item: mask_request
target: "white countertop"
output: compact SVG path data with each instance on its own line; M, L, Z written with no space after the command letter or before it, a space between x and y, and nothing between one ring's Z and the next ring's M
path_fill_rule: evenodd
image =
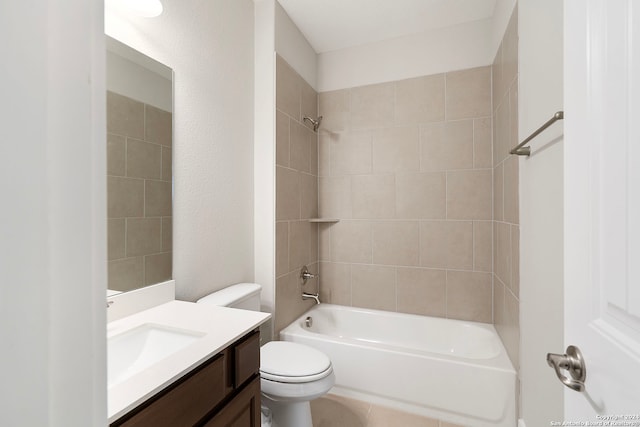
M172 301L111 322L107 326L107 338L114 336L146 323L151 323L176 328L197 331L205 335L181 350L158 362L149 368L108 389L108 421L111 423L221 351L228 346L269 319L270 314L266 313L191 303L180 301Z

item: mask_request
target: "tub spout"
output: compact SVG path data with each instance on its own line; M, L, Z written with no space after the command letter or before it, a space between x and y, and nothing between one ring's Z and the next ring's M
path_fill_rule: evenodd
M303 292L302 295L302 300L311 299L315 300L316 304L320 304L319 295L318 293L314 294Z

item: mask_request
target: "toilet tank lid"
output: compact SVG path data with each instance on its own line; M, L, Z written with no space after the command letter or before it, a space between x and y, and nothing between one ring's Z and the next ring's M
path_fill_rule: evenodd
M262 285L254 283L239 283L219 290L197 300L197 303L203 303L226 307L260 293Z

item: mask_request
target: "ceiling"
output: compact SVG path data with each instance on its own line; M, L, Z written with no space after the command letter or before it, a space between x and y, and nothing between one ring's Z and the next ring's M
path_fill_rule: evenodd
M447 27L492 17L495 8L496 0L278 0L289 16L304 35L316 52L320 53L423 32L439 28Z

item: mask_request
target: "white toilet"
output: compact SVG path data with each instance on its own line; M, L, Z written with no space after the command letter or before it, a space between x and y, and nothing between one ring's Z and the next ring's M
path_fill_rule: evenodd
M335 377L330 359L323 353L311 347L286 341L271 341L261 347L260 366L262 404L272 412L273 427L312 427L310 401L327 393L335 383ZM253 283L241 283L228 287L199 299L198 303L259 311L261 286Z

